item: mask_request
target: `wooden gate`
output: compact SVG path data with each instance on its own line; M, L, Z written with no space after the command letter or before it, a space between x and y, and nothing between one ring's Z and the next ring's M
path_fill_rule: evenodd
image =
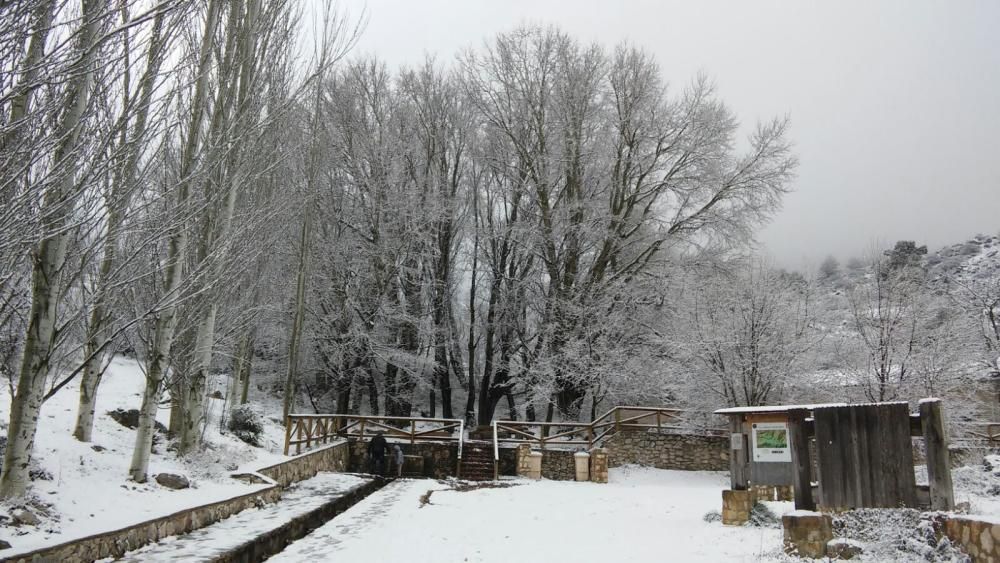
M880 404L825 407L814 409L815 432L820 503L824 509L839 510L861 507L917 507L917 500L912 448L909 410L906 403L884 403Z

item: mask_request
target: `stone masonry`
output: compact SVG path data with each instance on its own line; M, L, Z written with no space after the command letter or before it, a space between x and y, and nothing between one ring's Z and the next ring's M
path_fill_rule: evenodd
M722 497L723 501L722 520L723 525L742 525L748 521L751 509L754 503L754 499L751 491L743 490L722 490Z
M611 466L615 467L630 464L635 464L663 469L692 470L729 471L729 441L727 437L670 433L653 429L647 431L639 430L624 430L607 438L603 446L608 450Z
M321 471L329 471L342 472L348 469L350 455L348 442L342 442L330 446L326 446L297 456L291 460L258 470L259 473L272 479L282 487L286 487L291 484L314 476Z
M410 443L395 442L389 441L390 448L396 445L400 446L405 456L418 456L423 459L422 468L422 476L440 479L456 476L458 465L457 445L453 443L432 443L428 442ZM367 472L371 470L368 466L367 451L368 441L351 440L350 459L348 466L352 472ZM416 466L409 464L407 468Z
M256 471L278 483L244 495L213 503L188 509L163 517L150 520L119 529L11 557L9 561L20 563L56 561L63 563L82 563L101 559L121 557L125 553L166 537L187 533L222 520L245 509L275 502L280 498L282 489L295 482L312 477L320 471L343 471L347 466L348 444L343 442L314 450L287 461ZM252 483L261 483L251 473L237 477Z
M590 451L590 478L592 482L599 483L608 483L609 456L606 449L602 448L596 448Z
M797 510L782 516L784 544L784 551L788 554L817 559L827 557L827 545L833 538L832 517L828 514L802 510Z
M574 452L565 450L542 450L542 477L552 480L575 480L575 465Z
M946 536L955 544L961 547L965 552L971 556L973 563L1000 563L1000 519L977 516L951 516L945 521L943 531Z

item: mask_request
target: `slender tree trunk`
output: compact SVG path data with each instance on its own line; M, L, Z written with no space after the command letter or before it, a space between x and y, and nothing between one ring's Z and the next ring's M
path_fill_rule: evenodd
M218 307L213 303L206 307L201 321L198 326L195 342L194 371L188 383L184 402L183 415L177 450L180 455L185 455L198 449L206 417L205 408L206 386L211 367L213 351L215 326Z
M115 263L125 210L128 206L135 183L140 152L137 146L127 149L125 165L116 173L115 183L109 203L111 209L108 215L107 228L102 250L103 254L95 284L95 298L85 336L84 356L86 363L81 380L77 420L73 434L79 441L91 442L97 393L103 372L104 354L99 352L104 345L108 320L106 308L112 269ZM161 33L164 15L162 11L157 13L153 23L147 55L146 69L139 87L139 97L135 122L130 136L126 140L124 127L122 134L122 145L129 143L136 145L145 140L150 105L162 58L164 43ZM125 106L129 102L126 94Z
M309 258L309 252L308 247L311 236L311 210L307 202L303 211L303 219L300 231L300 245L296 283L295 306L292 328L289 344L289 357L284 389L283 414L283 419L287 417L295 407L296 379L299 369L299 353L305 315L305 288Z
M465 409L465 420L467 425L473 426L476 420L475 408L476 392L476 371L475 364L477 343L475 335L476 327L476 293L478 269L479 234L477 225L474 235L473 256L469 295L469 329L467 346L468 364L468 391ZM473 197L474 201L474 214L478 214L478 200L477 191L474 191Z
M239 400L239 404L244 406L248 401L248 394L252 370L252 366L255 353L255 337L252 335L245 349L245 356L241 366L242 370L239 377L241 388Z
M21 64L21 78L18 88L19 92L11 98L9 119L7 123L11 126L3 138L0 147L0 154L4 153L9 148L15 148L24 124L22 122L31 110L32 93L38 88L38 74L42 67L41 63L44 56L45 46L52 23L56 2L52 0L37 3L31 17L32 27L31 35L24 59Z
M56 337L57 310L59 299L59 280L68 246L68 236L74 199L74 185L82 120L88 105L96 51L94 43L98 36L100 22L99 17L104 8L99 0L84 0L76 53L80 56L67 85L58 124L59 143L53 156L55 182L45 192L40 209L42 238L33 254L31 305L16 393L12 401L7 443L0 475L0 499L24 496L28 485L28 469L47 377L50 369L51 355Z
M156 412L177 325L177 300L180 296L183 280L183 266L187 256L187 228L184 220L180 218L168 236L164 296L167 304L156 318L153 341L149 353L149 364L133 454L129 470L130 478L137 482L146 482ZM199 55L198 68L187 136L181 157L180 176L176 206L179 218L185 215L190 186L195 168L208 90L207 84L215 33L222 0L210 0ZM175 424L172 412L171 427Z

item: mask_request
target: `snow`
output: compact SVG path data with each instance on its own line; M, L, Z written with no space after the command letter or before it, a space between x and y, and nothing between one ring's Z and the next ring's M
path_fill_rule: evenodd
M847 406L847 403L829 403L827 404L780 405L745 407L732 407L716 410L714 414L722 415L737 414L772 413L784 413L792 409L801 409L812 410L817 408L840 407Z
M149 561L172 561L183 562L212 561L234 549L330 502L367 483L370 479L348 474L322 473L310 479L301 482L284 492L280 501L260 508L248 509L217 523L182 536L174 536L158 543L127 554L121 561L139 563Z
M42 406L33 461L52 476L52 480L35 480L32 484L33 506L27 507L43 519L40 526L0 527L0 539L7 541L14 547L2 553L7 556L125 527L138 522L171 514L184 509L214 502L262 489L267 485L250 485L230 478L230 470L252 471L288 458L262 449L250 447L232 437L219 435L217 421L206 434L210 449L184 463L165 450L162 442L150 459L150 476L163 472L182 474L192 480L192 488L176 491L164 488L155 483L137 484L126 480L136 431L120 426L106 413L117 408L134 409L140 405L144 376L135 360L116 356L105 374L98 394L93 443L82 443L72 437L78 398L78 385L74 381ZM0 422L9 420L10 392L4 388L0 393ZM222 401L211 400L212 420L217 420ZM168 410L162 409L157 418L166 425L169 417ZM0 505L0 513L8 513L19 504ZM91 446L100 446L104 451L96 451Z
M277 563L326 560L353 561L461 562L558 561L757 561L780 552L781 528L730 527L703 521L704 513L721 509L721 492L729 483L725 473L675 471L633 467L611 469L609 484L519 479L500 482L507 487L456 491L453 482L398 479L269 560ZM791 503L773 503L789 509ZM428 504L420 501L430 492Z

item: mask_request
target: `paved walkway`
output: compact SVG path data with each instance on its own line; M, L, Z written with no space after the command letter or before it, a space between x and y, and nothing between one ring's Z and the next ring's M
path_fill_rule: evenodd
M367 483L369 479L353 475L322 473L315 477L301 482L286 491L279 502L259 508L245 510L229 518L182 536L173 536L153 545L128 553L121 561L138 563L151 561L164 562L187 562L210 561L260 536L278 528L296 518L305 515Z
M369 496L343 514L303 538L292 543L283 551L268 559L272 562L297 563L308 561L323 561L336 559L334 554L342 549L344 542L363 541L368 534L370 525L380 522L395 506L412 500L413 507L419 506L419 498L429 490L440 490L448 486L436 481L420 479L397 479ZM372 560L385 560L378 556L381 549L378 543L370 543ZM413 523L419 527L419 523Z

